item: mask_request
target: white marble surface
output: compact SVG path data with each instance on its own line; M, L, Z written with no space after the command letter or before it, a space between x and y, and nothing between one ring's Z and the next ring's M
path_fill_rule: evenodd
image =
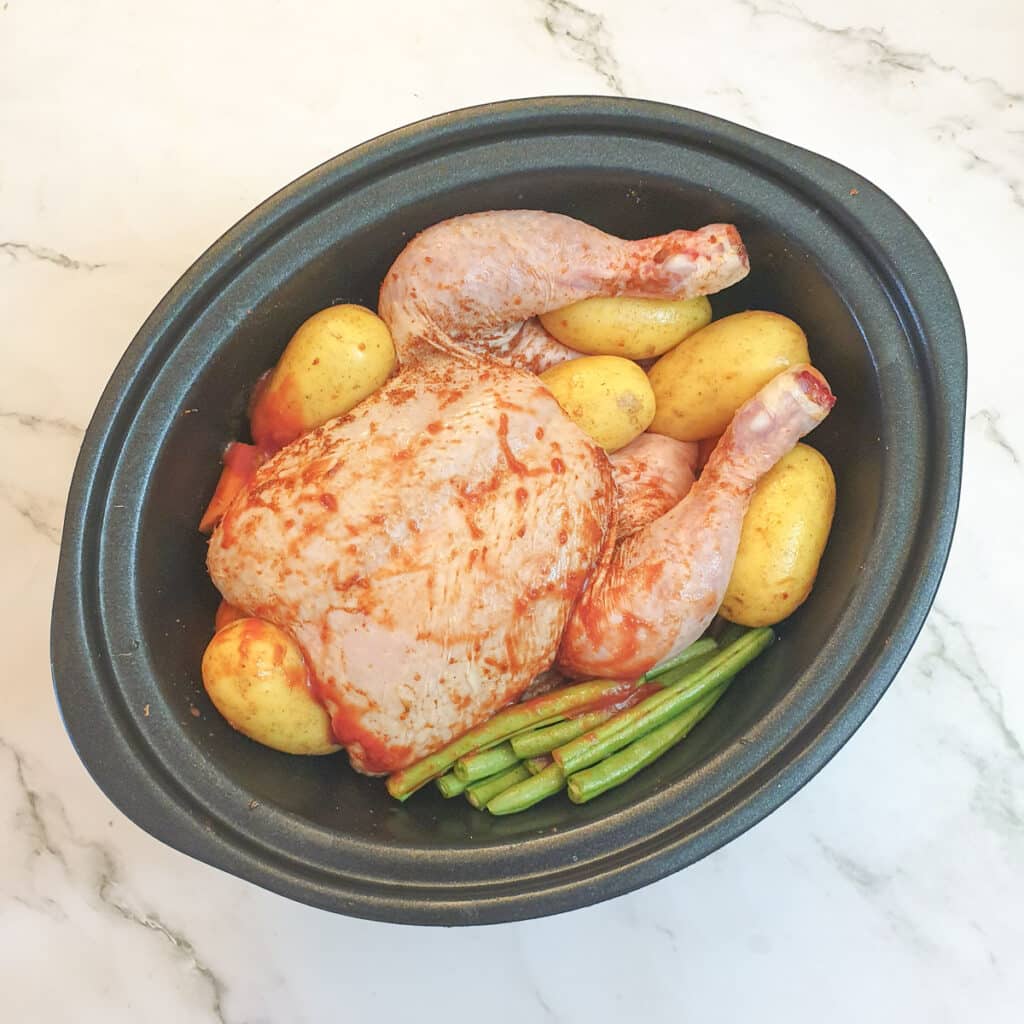
M563 0L317 3L0 0L0 585L5 661L0 720L0 1016L9 1021L254 1022L470 1017L495 1021L758 1018L783 1021L1020 1021L1024 981L1024 688L1015 669L1022 548L1014 528L1024 496L1024 363L1012 304L1020 295L1019 243L1024 227L1024 12L1018 0L934 4L933 0L720 0L587 0L585 9ZM149 838L112 808L85 774L64 735L51 694L47 652L49 609L65 491L82 432L108 374L143 318L190 261L230 224L280 185L348 146L419 117L480 101L567 92L620 93L696 106L828 154L877 181L920 222L946 263L962 301L971 345L967 453L959 534L936 607L910 660L871 719L814 782L755 830L681 875L598 907L522 925L445 932L362 923L301 907L186 859Z

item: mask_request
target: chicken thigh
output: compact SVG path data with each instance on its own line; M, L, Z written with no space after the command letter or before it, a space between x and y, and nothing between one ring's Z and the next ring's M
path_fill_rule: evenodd
M401 366L396 377L347 415L328 422L272 456L233 503L211 539L207 561L211 576L227 601L288 631L302 647L319 695L331 714L334 731L358 771L383 774L404 767L458 735L522 694L536 676L553 665L560 648L569 671L581 669L580 641L616 599L638 600L622 582L639 558L666 556L671 521L650 541L646 535L674 514L674 508L648 510L632 538L616 548L618 509L613 466L605 453L568 419L536 376L519 368L569 357L530 325L536 315L595 294L682 298L715 292L747 274L746 255L735 229L725 224L628 243L566 217L530 211L503 211L456 218L426 230L403 250L382 284L379 312L393 332ZM692 469L667 473L678 500L692 479ZM678 629L639 658L653 662L679 639ZM621 619L597 658L612 668ZM658 593L671 603L687 599L664 584ZM748 476L771 458L751 461ZM634 650L623 664L639 663Z
M769 469L830 412L835 400L821 374L806 364L782 372L739 409L698 479L674 507L622 541L595 574L573 612L559 652L558 664L568 675L638 677L692 643L704 632L722 603L736 557L743 520L756 484Z
M699 445L692 442L682 442L663 435L644 433L627 445L610 455L617 494L618 507L617 540L621 541L654 521L674 507L688 493L694 482Z

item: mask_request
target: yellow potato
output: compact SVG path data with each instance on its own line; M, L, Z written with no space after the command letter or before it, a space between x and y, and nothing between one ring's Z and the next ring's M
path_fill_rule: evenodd
M772 625L791 615L806 599L812 588L828 538L834 512L836 492L832 470L823 455L807 445L799 444L759 482L744 521L735 565L720 612L727 620L746 626Z
M793 365L810 361L805 334L795 322L781 315L764 311L748 311L723 318L701 329L659 359L649 372L657 409L650 431L687 441L698 441L723 433L737 409L777 374Z
M539 316L546 330L562 343L578 352L597 355L616 355L638 360L660 356L711 321L711 307L708 298L701 296L693 299L679 301L620 297L596 297L580 301L558 310Z
M655 411L654 396L646 375L635 362L616 356L588 356L567 361L544 372L540 377L569 417L607 451L616 451L647 430Z
M395 365L396 355L389 329L377 315L362 306L344 304L327 308L307 319L294 334L253 405L251 417L252 434L256 443L264 447L277 448L326 421L347 412L375 391L388 379Z
M207 692L217 709L233 727L255 741L283 752L295 754L330 754L340 749L335 740L328 715L309 690L305 664L299 648L288 635L273 625L258 618L242 618L220 628L207 646L202 663L202 677Z

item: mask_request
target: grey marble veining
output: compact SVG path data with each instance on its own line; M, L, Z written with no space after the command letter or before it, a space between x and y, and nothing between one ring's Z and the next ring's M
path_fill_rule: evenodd
M619 63L613 51L610 37L603 15L567 0L541 0L542 14L541 23L560 49L590 68L611 93L626 95Z
M8 241L0 243L0 251L16 260L27 259L41 260L69 270L85 270L89 271L102 268L106 264L98 263L89 263L72 259L64 254L45 247L32 245L25 243Z

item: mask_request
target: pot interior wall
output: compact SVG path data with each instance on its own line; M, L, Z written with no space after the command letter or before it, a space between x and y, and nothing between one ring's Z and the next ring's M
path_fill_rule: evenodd
M806 669L827 643L857 587L875 535L886 439L877 376L878 352L838 293L841 286L816 250L785 222L785 211L766 208L750 183L717 192L666 173L639 173L634 167L580 166L475 180L471 166L446 175L443 168L421 171L403 187L390 181L391 204L371 217L372 187L339 198L318 216L295 225L213 298L200 322L191 327L176 357L187 360L188 393L150 428L163 435L144 492L137 536L133 592L144 649L159 673L154 680L160 704L186 756L250 792L253 799L349 837L422 847L458 848L551 829L570 830L640 800L666 783L699 770L713 754L733 747L760 721L807 684ZM834 530L812 598L781 630L781 641L740 678L711 716L672 754L622 788L580 808L559 797L513 819L490 819L458 800L445 802L432 789L400 806L389 799L380 781L357 776L343 757L296 759L260 747L231 730L208 701L199 682L200 662L218 599L204 568L205 542L194 527L218 477L220 452L227 440L245 437L244 408L252 383L276 358L301 320L334 301L360 302L375 308L378 285L393 258L415 231L447 217L479 209L524 207L563 212L630 238L719 221L737 223L750 252L752 272L743 283L712 299L715 317L750 308L770 309L794 318L807 332L813 360L827 375L840 399L830 419L807 440L826 454L837 476L838 500Z

